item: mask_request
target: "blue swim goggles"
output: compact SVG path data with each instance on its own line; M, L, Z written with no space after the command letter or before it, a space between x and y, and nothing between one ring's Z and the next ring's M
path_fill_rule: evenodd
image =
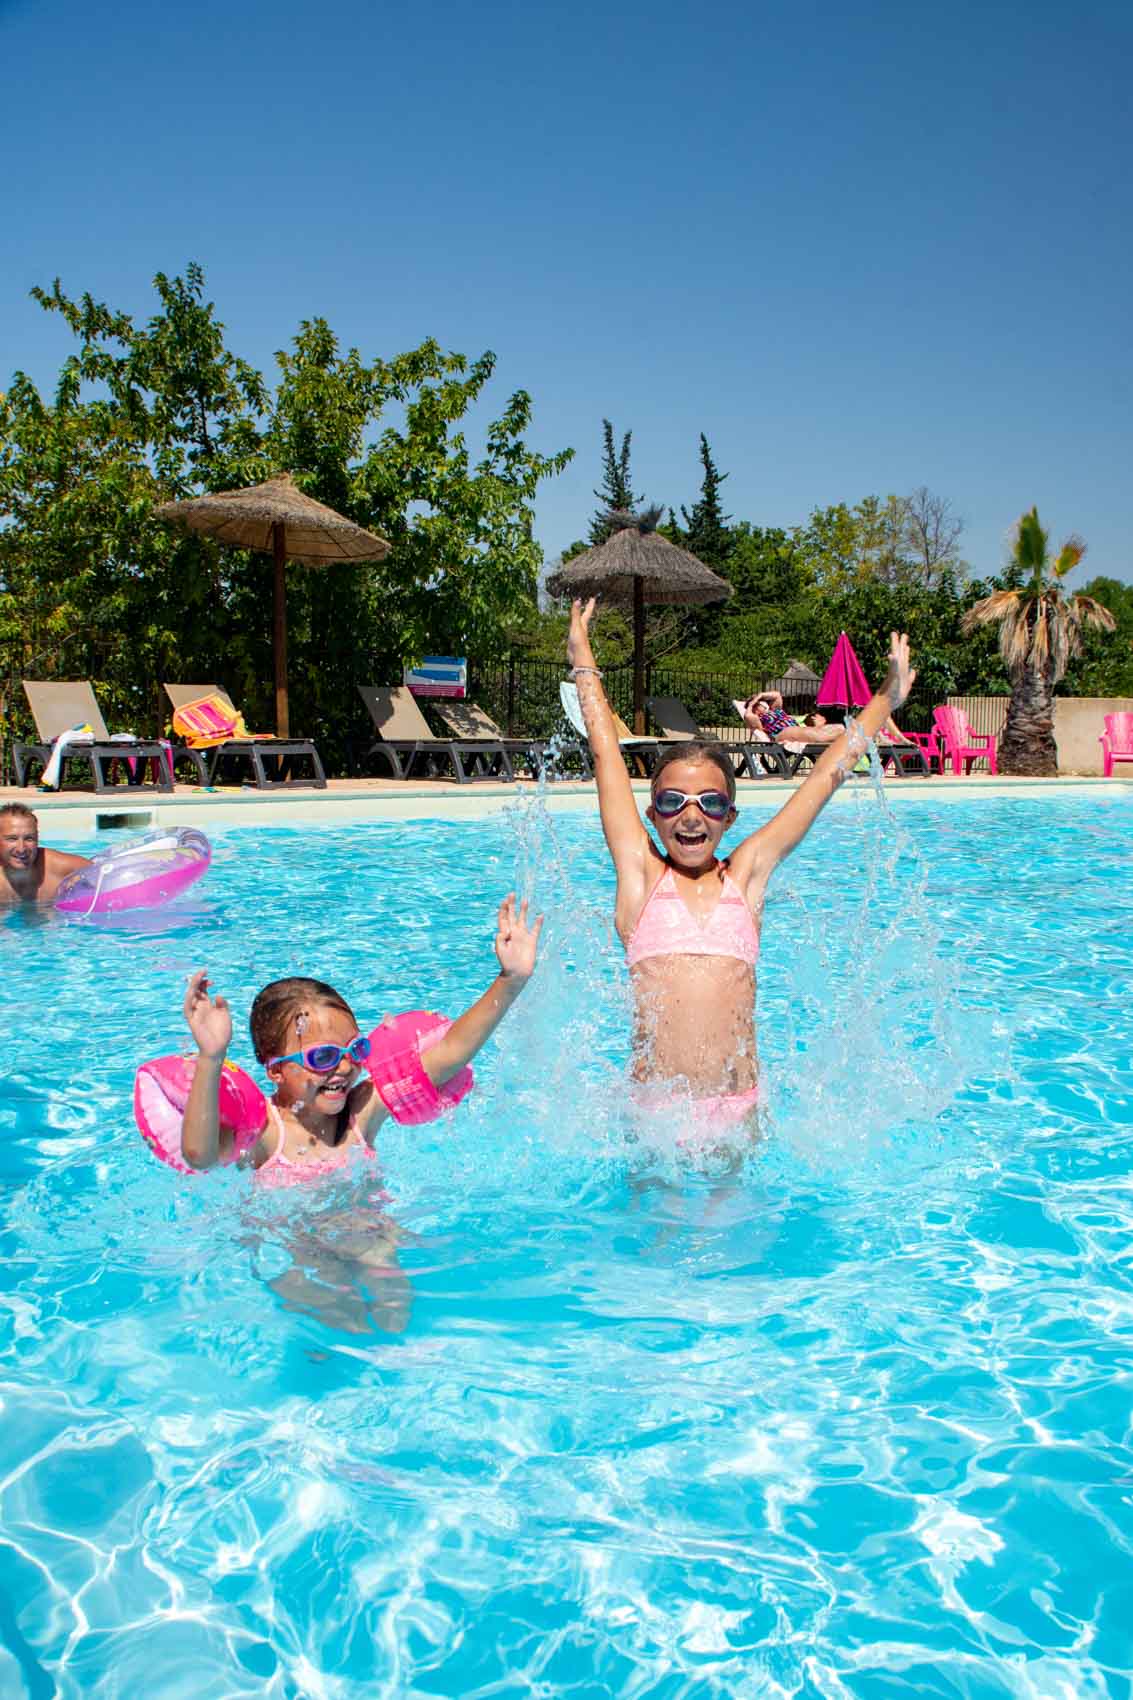
M367 1036L359 1035L345 1046L329 1043L318 1044L304 1050L269 1059L265 1066L268 1070L289 1062L297 1063L313 1072L323 1074L333 1072L343 1057L347 1057L354 1065L362 1065L371 1055L371 1041Z

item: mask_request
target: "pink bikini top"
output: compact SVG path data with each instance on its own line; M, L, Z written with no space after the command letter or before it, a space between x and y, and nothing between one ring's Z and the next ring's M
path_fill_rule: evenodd
M680 895L671 868L666 868L644 905L626 947L626 961L631 968L647 958L671 955L692 955L734 957L754 968L759 953L759 940L752 912L736 884L725 871L721 893L713 910L701 922L695 918Z
M327 1148L333 1155L296 1161L284 1155L284 1131L282 1119L276 1106L269 1100L267 1105L269 1117L277 1136L273 1152L255 1171L256 1181L271 1187L301 1185L322 1179L347 1167L354 1152L360 1149L372 1160L377 1154L366 1141L352 1138L355 1123L352 1117L346 1138L337 1146Z

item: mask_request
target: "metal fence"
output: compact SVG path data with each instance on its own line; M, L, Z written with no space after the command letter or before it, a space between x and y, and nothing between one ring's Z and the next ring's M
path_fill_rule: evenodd
M704 732L730 742L746 734L733 704L760 688L781 690L788 710L800 716L814 709L816 685L790 676L754 676L746 670L697 671L659 661L646 667L645 696L677 698ZM485 665L469 661L469 695L511 736L549 737L564 724L558 686L566 675L565 663L514 655L505 662ZM20 681L25 662L22 644L0 645L0 782L10 782L11 741L35 737ZM163 704L140 700L140 696L99 684L95 669L95 689L105 714L147 736L163 723ZM964 709L975 730L1000 732L1005 718L1007 697L949 697L948 702ZM633 671L629 664L603 668L606 691L615 711L632 724ZM901 712L900 723L912 731L931 727L934 698L914 696ZM336 722L314 730L329 771L335 771ZM54 663L38 668L46 677L76 677L75 667L62 655ZM86 659L97 658L88 648Z
M703 730L727 741L741 738L746 734L733 703L747 699L755 690L772 689L782 692L788 711L801 716L814 710L817 681L809 684L790 676L753 676L748 670L696 671L660 662L646 666L645 696L677 698ZM558 685L566 675L564 664L513 656L505 663L489 666L469 664L469 696L483 707L510 736L548 736L563 723ZM603 667L604 685L612 707L628 723L632 723L633 701L632 666ZM901 723L912 730L926 730L931 726L934 698L914 695L902 711Z
M565 664L514 656L501 665L484 667L472 661L469 666L469 694L510 736L548 736L563 722L559 686L566 675ZM743 730L733 702L745 699L756 689L780 689L791 712L807 713L813 709L816 683L808 687L793 677L770 677L753 680L748 671L699 672L659 663L646 666L645 697L674 697L683 703L700 726L726 736L741 735ZM633 719L633 671L630 665L603 668L604 687L612 708L629 723Z

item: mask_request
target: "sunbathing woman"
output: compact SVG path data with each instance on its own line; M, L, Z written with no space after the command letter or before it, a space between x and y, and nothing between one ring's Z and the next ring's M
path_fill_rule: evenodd
M785 712L783 694L774 690L764 690L754 695L743 704L742 719L752 731L762 731L772 742L791 743L833 743L842 733L842 725L830 725L822 712L811 712L800 720ZM911 740L898 728L891 717L887 718L878 735L877 741L910 744Z
M590 644L591 602L574 604L567 649L586 722L598 786L603 831L616 871L615 924L626 950L635 1004L633 1076L639 1100L660 1110L678 1094L691 1096L694 1129L700 1133L751 1123L760 1096L754 1026L755 973L764 893L773 870L800 842L863 749L907 697L915 676L909 665L907 637L893 633L886 685L858 716L859 737L841 731L777 814L721 860L716 854L725 833L735 820L735 774L723 749L698 741L678 746L653 770L648 817L661 844L658 850L641 820Z

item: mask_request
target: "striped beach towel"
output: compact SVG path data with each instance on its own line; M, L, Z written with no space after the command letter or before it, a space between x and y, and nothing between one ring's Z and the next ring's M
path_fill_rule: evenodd
M184 738L190 748L199 749L208 748L234 740L244 741L260 737L270 737L270 734L253 734L248 731L242 714L234 709L221 697L214 694L190 702L175 710L172 723L175 731Z

